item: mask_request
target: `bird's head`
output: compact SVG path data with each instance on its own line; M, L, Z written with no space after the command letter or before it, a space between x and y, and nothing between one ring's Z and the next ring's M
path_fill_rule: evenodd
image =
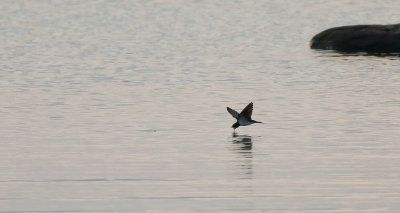
M233 124L232 127L234 130L240 126L238 122L237 122Z

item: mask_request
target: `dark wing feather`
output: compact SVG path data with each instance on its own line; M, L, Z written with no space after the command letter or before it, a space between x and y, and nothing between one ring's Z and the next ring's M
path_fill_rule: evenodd
M227 110L234 118L239 119L239 115L240 116L238 112L228 107L227 106Z
M241 115L245 118L250 121L251 119L251 117L253 109L253 104L252 102L250 103L244 108L240 114Z

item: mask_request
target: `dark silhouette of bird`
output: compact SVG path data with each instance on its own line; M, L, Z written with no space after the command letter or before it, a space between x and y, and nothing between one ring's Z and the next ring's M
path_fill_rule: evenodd
M251 119L251 117L253 109L253 103L251 102L239 113L229 107L227 107L227 111L238 121L232 125L232 127L234 130L240 126L247 126L256 123L261 123L263 122L256 121Z

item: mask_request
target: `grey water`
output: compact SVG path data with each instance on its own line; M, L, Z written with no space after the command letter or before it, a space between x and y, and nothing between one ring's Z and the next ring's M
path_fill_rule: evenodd
M234 1L183 0L151 1L67 1L55 0L23 1L1 0L0 8L0 212L248 212L317 212L397 212L400 206L400 58L396 56L343 55L333 52L309 50L308 42L316 33L331 27L354 24L390 24L399 22L400 4L395 0L279 1L238 0ZM238 128L234 134L230 127L235 121L226 110L227 106L239 111L252 101L254 105L253 119L264 123Z

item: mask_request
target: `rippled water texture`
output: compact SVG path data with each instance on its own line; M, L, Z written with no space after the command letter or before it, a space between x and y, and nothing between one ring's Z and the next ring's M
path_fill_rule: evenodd
M157 1L21 1L1 0L0 5L0 143L0 212L286 212L364 212L397 212L400 207L400 82L400 57L346 56L335 53L310 50L307 43L313 35L330 27L353 24L388 24L397 22L400 5L397 1L354 1L348 0L326 1L181 1L177 0ZM253 100L254 104L253 118L264 123L239 128L234 135L230 127L235 121L226 111L227 106L239 111Z

